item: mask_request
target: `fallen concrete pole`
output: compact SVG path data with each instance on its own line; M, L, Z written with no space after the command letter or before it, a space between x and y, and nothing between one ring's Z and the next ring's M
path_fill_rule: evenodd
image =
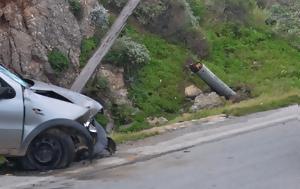
M237 95L233 90L220 79L211 71L204 65L202 64L192 64L191 66L190 64L190 69L195 73L199 75L202 80L206 83L216 92L220 95L225 97L228 99L229 99Z

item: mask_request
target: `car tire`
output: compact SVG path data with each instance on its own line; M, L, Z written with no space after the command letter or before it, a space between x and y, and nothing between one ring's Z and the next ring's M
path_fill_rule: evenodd
M32 141L28 149L26 156L21 159L21 164L24 169L29 170L39 170L43 171L48 170L59 169L68 167L73 161L75 156L75 150L74 143L71 137L64 132L56 129L52 129L40 135Z

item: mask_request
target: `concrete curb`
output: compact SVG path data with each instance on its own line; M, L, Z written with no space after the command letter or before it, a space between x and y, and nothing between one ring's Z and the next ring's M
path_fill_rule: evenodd
M173 140L164 141L154 145L135 148L130 149L121 153L128 154L125 158L115 157L99 160L97 163L85 168L71 170L64 172L66 176L67 175L77 174L81 172L98 172L102 170L109 169L134 163L154 158L163 155L174 152L179 151L193 147L193 146L217 141L234 136L251 132L266 128L276 124L286 122L292 120L299 120L300 110L298 106L292 106L274 111L270 111L271 113L269 115L256 118L256 119L247 120L246 122L238 122L234 124L230 124L223 127L212 129L202 130L198 132L188 134L172 139ZM215 123L220 124L227 119L223 119L220 123L217 119L211 123L206 121L205 124L210 124ZM193 120L195 121L186 122L183 124L190 124L194 126L195 122L200 123L201 122ZM174 124L180 127L182 123L178 124ZM245 125L242 128L241 125ZM172 128L171 126L166 128ZM263 113L258 113L259 115Z

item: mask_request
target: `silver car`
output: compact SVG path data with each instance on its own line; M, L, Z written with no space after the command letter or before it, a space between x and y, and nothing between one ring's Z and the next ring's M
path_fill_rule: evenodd
M37 81L24 79L20 76L12 72L0 65L0 154L8 159L18 162L23 168L33 170L47 170L68 167L73 161L76 156L80 154L92 158L97 155L109 152L114 153L115 149L115 145L112 139L108 138L104 129L94 119L96 115L102 111L103 107L96 101L88 97L60 87Z

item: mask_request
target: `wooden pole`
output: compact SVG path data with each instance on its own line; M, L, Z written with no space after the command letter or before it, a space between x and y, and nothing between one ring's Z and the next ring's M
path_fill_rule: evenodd
M100 46L94 54L89 60L86 65L83 69L80 74L76 79L71 88L71 90L75 91L76 92L81 92L101 62L102 60L111 48L115 41L118 37L122 30L124 28L129 17L133 12L136 8L141 0L129 0L125 7L123 9L118 17L108 32L103 39Z

